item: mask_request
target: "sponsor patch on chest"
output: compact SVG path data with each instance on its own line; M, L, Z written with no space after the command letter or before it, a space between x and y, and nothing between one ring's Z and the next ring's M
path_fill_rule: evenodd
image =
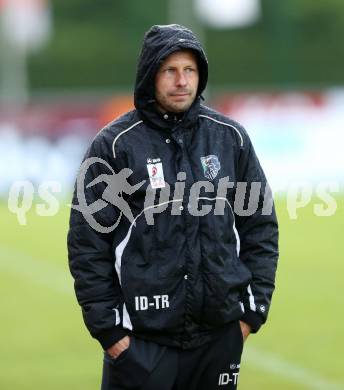
M149 158L147 160L147 168L150 181L151 187L155 189L159 188L163 188L165 187L165 183L163 170L163 166L160 158L153 159Z

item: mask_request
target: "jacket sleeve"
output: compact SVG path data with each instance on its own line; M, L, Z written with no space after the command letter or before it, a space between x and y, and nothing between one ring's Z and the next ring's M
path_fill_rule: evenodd
M274 205L270 188L250 140L245 132L244 144L241 149L238 166L238 180L234 205L236 224L240 240L240 260L245 264L252 274L252 279L243 294L245 312L242 320L250 325L253 333L257 332L262 324L266 321L270 306L272 296L275 286L275 278L278 256L278 225Z
M89 166L87 170L79 169L78 178L85 173L84 188L77 187L78 179L75 186L70 217L70 223L67 241L69 264L71 273L75 281L74 285L76 296L81 307L84 321L91 335L99 341L104 350L111 346L128 333L121 325L121 290L115 269L112 253L113 232L101 232L86 220L84 214L72 206L79 204L78 191L83 190L88 205L102 198L103 191L106 187L105 183L99 183L86 189L87 184L103 174L108 175L112 173L109 164L113 170L114 165L110 147L108 146L104 136L100 133L94 140L84 158L84 162L93 157L102 158L108 165L97 162ZM119 212L113 205L108 205L94 214L90 213L89 218L94 218L101 226L108 227L114 225L119 216Z

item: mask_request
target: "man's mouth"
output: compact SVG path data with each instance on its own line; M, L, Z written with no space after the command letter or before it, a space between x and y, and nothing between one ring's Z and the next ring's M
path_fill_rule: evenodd
M174 93L170 95L172 96L181 97L185 96L189 96L191 94L187 92L180 92L178 93Z

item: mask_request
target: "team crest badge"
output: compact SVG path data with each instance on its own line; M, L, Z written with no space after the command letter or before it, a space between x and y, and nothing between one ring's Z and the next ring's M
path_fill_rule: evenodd
M209 156L201 157L201 161L204 173L204 175L207 179L212 180L216 177L221 167L220 161L216 155L207 155Z

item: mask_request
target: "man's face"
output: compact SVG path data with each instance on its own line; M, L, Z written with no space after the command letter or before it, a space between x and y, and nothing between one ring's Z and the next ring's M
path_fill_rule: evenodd
M199 80L199 75L196 56L191 50L184 50L182 51L178 51L168 56L161 65L156 75L155 82L155 96L158 107L162 112L167 111L177 113L185 112L192 104L196 96Z

